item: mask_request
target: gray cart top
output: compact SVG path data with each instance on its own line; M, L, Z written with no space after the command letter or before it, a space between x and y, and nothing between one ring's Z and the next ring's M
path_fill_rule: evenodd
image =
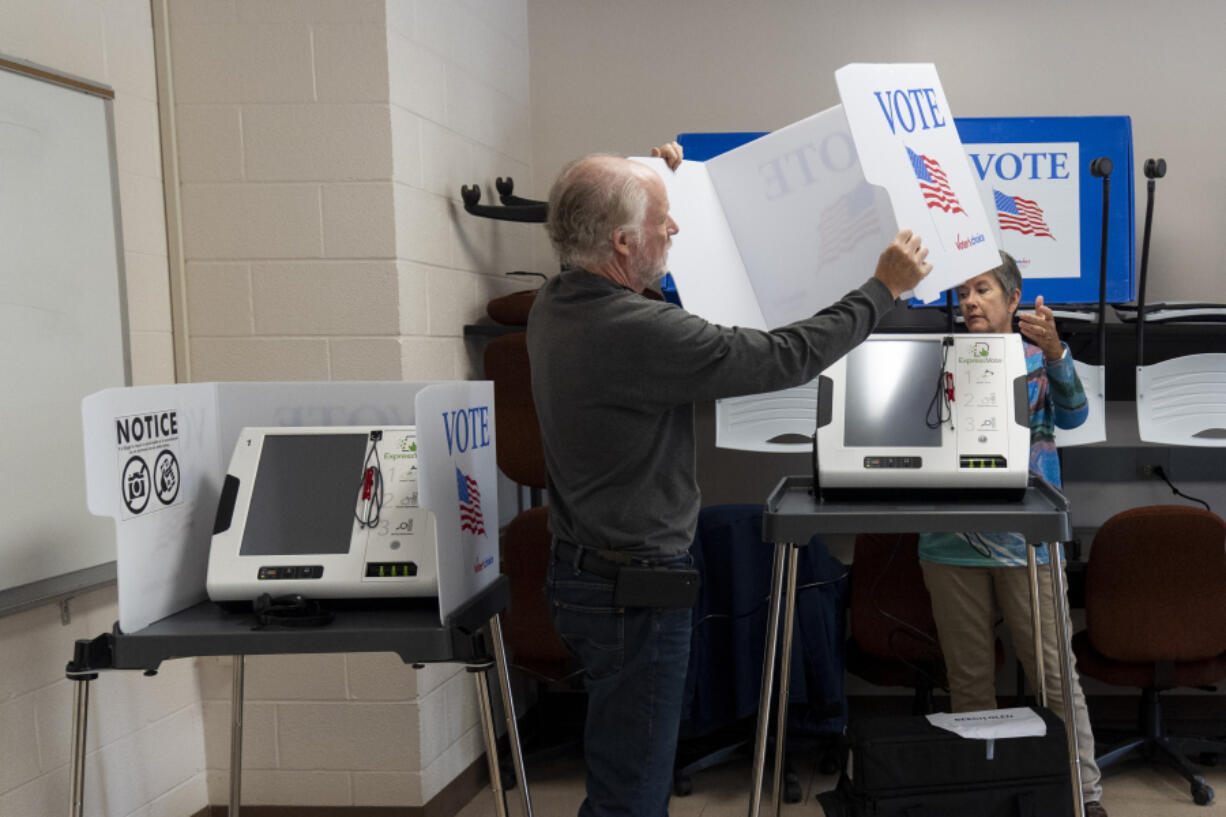
M815 534L914 533L953 531L1018 531L1032 542L1065 541L1071 538L1066 498L1045 482L1037 482L1028 487L1020 500L1004 501L997 499L976 500L972 497L945 502L886 499L842 500L816 499L812 492L812 476L789 476L780 481L767 500L763 521L763 537L766 541L804 544Z

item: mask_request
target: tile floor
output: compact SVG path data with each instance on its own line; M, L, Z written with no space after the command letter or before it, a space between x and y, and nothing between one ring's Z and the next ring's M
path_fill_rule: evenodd
M1140 764L1122 766L1105 778L1103 803L1112 817L1211 817L1226 806L1215 801L1207 806L1198 806L1192 801L1188 785L1172 771ZM748 811L748 787L751 776L751 761L747 758L697 773L693 779L693 793L686 797L673 797L670 806L670 817L745 817ZM581 759L572 756L545 762L530 763L527 771L534 817L574 817L583 798L583 768ZM820 817L823 813L813 794L833 787L836 777L818 772L816 755L807 753L802 756L802 785L806 795L800 803L783 805L782 815ZM488 785L459 812L458 817L494 817L497 811ZM1226 804L1226 765L1205 769L1208 781ZM513 789L508 795L508 815L523 817L518 791ZM762 814L769 813L770 799L767 793L763 798Z

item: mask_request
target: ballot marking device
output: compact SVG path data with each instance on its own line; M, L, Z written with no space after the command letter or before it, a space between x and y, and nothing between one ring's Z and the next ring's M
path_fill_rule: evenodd
M391 427L336 427L244 428L238 438L223 487L212 538L206 587L209 598L219 602L251 601L265 593L273 595L299 594L316 599L435 596L437 592L437 540L434 514L418 503L417 433L414 426Z
M823 496L870 492L893 492L913 498L923 494L959 495L992 492L995 496L1021 495L1027 487L1030 439L1026 361L1020 337L1015 334L974 334L958 335L928 334L874 334L827 369L819 379L814 458L814 481Z

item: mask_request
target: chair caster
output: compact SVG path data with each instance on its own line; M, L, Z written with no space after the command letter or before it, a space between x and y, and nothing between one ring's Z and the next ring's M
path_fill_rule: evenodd
M1218 753L1206 751L1199 754L1197 758L1198 765L1205 767L1213 767L1217 766L1219 757Z
M1192 784L1191 791L1194 802L1198 805L1204 806L1210 804L1214 797L1214 791L1210 786L1202 784Z

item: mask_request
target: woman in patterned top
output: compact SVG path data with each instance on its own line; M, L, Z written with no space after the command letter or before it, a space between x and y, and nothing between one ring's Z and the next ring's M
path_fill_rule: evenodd
M994 607L1001 611L1032 689L1035 677L1031 609L1025 538L1017 532L991 533L941 533L920 535L919 553L946 666L954 712L996 709ZM1034 313L1017 313L1021 295L1021 276L1014 258L1001 251L1002 265L960 284L956 290L962 315L969 332L1010 333L1016 313L1027 362L1031 441L1028 470L1060 489L1060 467L1054 439L1054 428L1074 428L1084 422L1089 408L1068 349L1058 336L1052 310L1037 296ZM1074 711L1086 817L1106 817L1101 802L1101 776L1094 758L1094 742L1079 679L1073 670ZM1060 666L1050 572L1039 570L1044 664L1047 669ZM1064 690L1057 673L1048 672L1046 682L1047 706L1062 714ZM1037 562L1047 565L1048 547L1037 547Z

